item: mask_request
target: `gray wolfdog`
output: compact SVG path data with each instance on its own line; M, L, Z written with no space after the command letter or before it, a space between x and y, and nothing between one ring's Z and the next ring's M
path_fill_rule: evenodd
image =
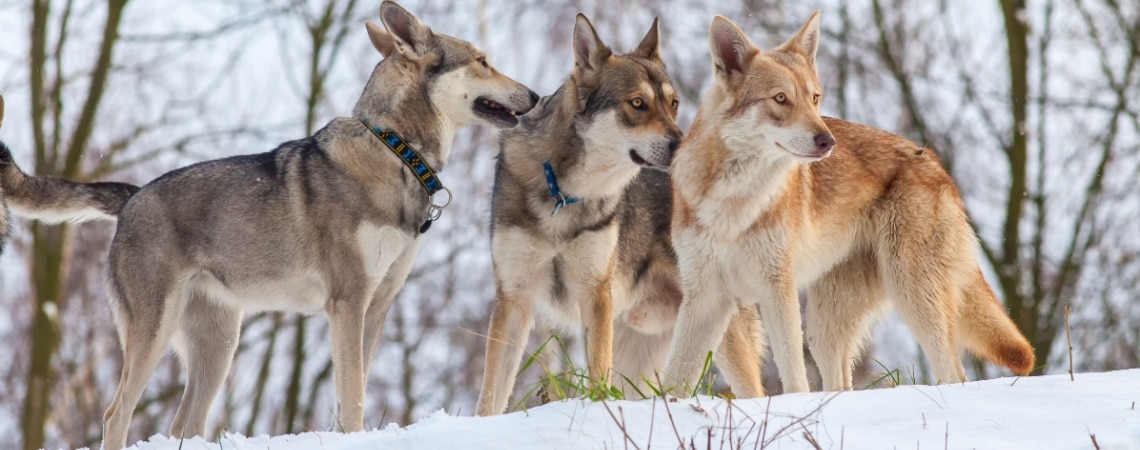
M572 39L576 67L562 86L522 119L520 126L503 134L497 163L492 205L492 250L497 296L488 333L485 372L477 409L479 415L499 414L505 411L528 336L538 315L556 329L574 332L584 329L590 378L595 382L642 386L663 366L680 300L680 283L669 235L671 193L667 174L641 168L667 168L683 133L674 122L679 102L660 55L656 20L638 47L627 55L613 55L584 16L577 16ZM754 315L743 314L717 354L718 365L741 396L760 396L758 322Z
M398 4L386 0L379 9L385 30L368 23L367 30L372 43L385 58L375 68L350 118L336 118L311 137L285 143L272 152L208 161L172 171L147 184L127 200L104 211L119 219L109 256L109 297L125 358L118 389L104 419L104 447L114 450L125 446L131 414L166 346L171 342L188 369L186 390L170 430L173 437L205 435L207 412L226 375L237 343L244 312L279 311L327 315L330 324L339 427L347 432L363 430L365 382L387 312L408 274L421 244L421 234L447 203L431 194L444 189L432 169L444 166L456 131L472 123L507 129L536 104L538 95L489 66L483 53L468 42L434 32ZM80 186L80 191L99 191L99 186Z

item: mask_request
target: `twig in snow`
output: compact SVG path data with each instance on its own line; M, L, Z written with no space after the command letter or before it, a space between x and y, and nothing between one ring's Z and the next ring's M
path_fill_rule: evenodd
M1069 366L1069 372L1071 381L1075 381L1073 366L1073 348L1071 339L1070 318L1070 309L1068 304L1066 304L1064 310L1064 315L1066 332L1066 336L1068 344Z
M822 450L821 446L816 440L807 428L801 423L800 425L803 430L803 437L814 449L818 450Z
M1089 429L1089 434L1091 441L1093 445L1095 450L1100 450L1100 447L1094 434ZM1088 430L1087 425L1086 428Z
M668 416L673 429L678 440L679 448L684 448L685 444L683 439L680 434L675 421L672 415L668 405L669 399L663 396L662 399ZM657 380L659 386L663 386L659 374L654 373Z
M652 448L651 444L653 435L653 430L655 422L655 418L656 404L657 397L653 397L652 403L651 416L651 420L649 428L649 435L646 448L648 449Z
M640 450L640 449L629 434L627 430L623 412L620 406L618 408L622 415L622 419L619 421L616 415L615 416L607 402L603 399L601 402L613 420L619 427L623 434L626 445L625 448L628 449L631 443L635 449Z

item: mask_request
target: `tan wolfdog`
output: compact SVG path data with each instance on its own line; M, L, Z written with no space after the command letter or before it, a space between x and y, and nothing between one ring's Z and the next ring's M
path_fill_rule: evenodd
M865 126L819 116L818 109L823 92L814 66L820 30L817 11L790 41L765 54L753 46L741 30L724 17L715 17L710 30L710 45L716 80L702 103L689 135L676 153L671 172L674 191L673 239L682 273L684 297L666 366L665 383L679 386L693 381L707 352L715 348L737 307L759 304L785 392L807 392L797 288L809 289L807 328L809 346L821 369L824 390L852 389L852 364L873 322L890 299L920 343L932 367L936 382L963 382L966 376L958 354L960 346L1023 375L1033 369L1033 350L1006 315L983 278L975 258L975 238L956 187L933 153L897 136Z

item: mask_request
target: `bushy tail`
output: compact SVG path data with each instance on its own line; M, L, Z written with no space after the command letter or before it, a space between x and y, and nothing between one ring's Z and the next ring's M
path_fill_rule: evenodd
M1018 375L1027 375L1034 369L1035 359L1033 349L1027 340L1019 331L996 298L993 292L985 281L980 269L975 269L975 273L963 290L964 298L960 310L959 332L962 344L974 354L1008 368Z
M7 146L0 142L0 191L9 206L16 215L49 223L80 222L103 219L116 219L128 199L138 191L139 187L126 183L108 182L83 183L55 177L27 175L16 165Z

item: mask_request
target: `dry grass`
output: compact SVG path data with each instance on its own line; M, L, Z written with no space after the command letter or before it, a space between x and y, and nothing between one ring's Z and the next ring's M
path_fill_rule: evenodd
M725 399L727 406L724 411L723 419L717 424L701 427L687 439L681 433L670 405L678 400L674 397L663 397L661 400L676 438L676 449L696 449L699 442L703 448L738 450L750 449L759 450L770 448L778 441L794 435L796 431L800 431L799 437L816 449L822 450L822 446L809 429L809 425L814 425L818 423L817 417L825 406L839 394L837 393L828 396L809 412L801 416L773 415L771 409L771 397L769 397L763 417L754 417L745 411L731 399ZM629 427L621 407L617 406L617 414L604 400L603 404L614 423L622 433L623 444L626 449L642 449L636 439L629 434ZM690 408L707 416L710 412L699 405L690 404ZM653 424L651 423L648 437L644 448L651 449ZM651 422L655 416L657 398L654 398ZM841 437L840 450L844 446Z

